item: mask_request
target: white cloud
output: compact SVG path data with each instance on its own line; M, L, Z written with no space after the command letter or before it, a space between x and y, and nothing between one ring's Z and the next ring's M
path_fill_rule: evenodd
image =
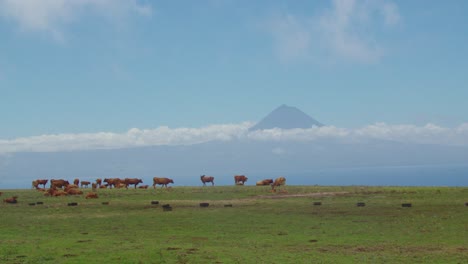
M84 14L92 14L103 17L117 23L123 18L130 15L150 16L152 13L152 8L148 5L141 4L136 0L0 0L0 17L13 21L24 31L46 32L52 35L55 39L60 40L63 38L63 27L73 22L81 19Z
M169 145L188 145L212 141L224 141L239 140L284 142L297 141L301 142L331 139L337 139L343 142L357 142L373 139L388 140L406 143L429 144L464 146L468 146L468 122L452 129L429 124L424 126L406 125L390 125L383 123L378 123L355 129L338 128L333 126L315 127L304 129L272 129L249 132L248 130L252 123L246 122L239 124L213 125L200 128L179 128L159 127L155 129L140 129L134 128L122 134L108 132L94 133L45 135L5 140L0 140L0 154L19 152L46 152L69 151L99 149L113 149L146 146ZM284 154L285 149L272 149L273 153Z
M122 134L107 132L94 133L70 134L45 135L7 140L0 140L0 153L19 152L46 152L67 151L97 149L112 149L145 146L166 145L187 145L205 142L215 140L226 141L240 136L244 134L252 124L248 123L239 124L213 125L201 128L177 128L173 129L164 126L154 129L143 129L133 128Z
M325 57L329 60L346 60L364 63L372 63L378 61L384 54L385 50L375 37L375 30L384 30L399 23L401 18L396 4L388 0L367 1L363 0L334 0L331 7L323 10L316 15L305 18L300 18L292 14L287 14L273 18L269 22L268 32L273 36L275 51L281 60L294 60L315 54L314 58Z

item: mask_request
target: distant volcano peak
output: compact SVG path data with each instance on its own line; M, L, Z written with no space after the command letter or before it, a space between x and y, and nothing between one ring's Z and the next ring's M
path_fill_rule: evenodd
M313 126L324 126L322 124L311 117L302 111L295 107L290 106L283 104L274 110L259 122L248 130L252 131L257 130L279 128L283 129L304 128L309 128Z

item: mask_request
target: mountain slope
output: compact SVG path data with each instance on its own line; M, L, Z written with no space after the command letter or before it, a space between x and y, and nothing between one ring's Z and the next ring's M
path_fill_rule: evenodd
M283 129L302 128L309 128L313 126L324 126L322 124L300 110L298 108L285 105L282 105L274 110L259 122L248 130L252 131L266 129L279 128Z

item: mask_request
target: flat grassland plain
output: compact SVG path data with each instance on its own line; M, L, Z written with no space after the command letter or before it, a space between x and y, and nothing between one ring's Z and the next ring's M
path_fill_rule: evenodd
M35 190L3 190L2 199L15 195L19 197L17 204L0 203L0 263L468 263L468 192L468 188L437 187L285 186L278 193L271 193L269 186L239 186L175 187L171 188L98 190L99 198L86 200L84 196L48 197ZM172 211L163 211L163 204L170 204ZM412 207L402 207L402 203L411 203ZM200 207L200 203L209 203L209 207ZM151 201L158 201L160 205L152 205ZM67 206L75 201L78 206ZM365 202L365 207L356 205Z

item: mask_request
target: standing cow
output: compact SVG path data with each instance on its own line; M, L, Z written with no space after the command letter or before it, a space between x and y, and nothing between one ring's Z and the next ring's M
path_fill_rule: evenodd
M172 183L174 183L172 179L166 178L162 178L154 177L153 180L153 188L155 189L158 184L166 187L167 189L167 184Z
M211 182L213 187L214 185L214 177L211 176L201 175L200 178L204 186L206 186L207 181L208 183Z
M244 185L244 183L249 179L244 175L235 175L234 177L235 181L235 185Z
M126 189L128 189L128 185L134 185L135 189L136 189L138 184L141 183L143 183L142 179L132 178L126 178L125 177L124 182Z

